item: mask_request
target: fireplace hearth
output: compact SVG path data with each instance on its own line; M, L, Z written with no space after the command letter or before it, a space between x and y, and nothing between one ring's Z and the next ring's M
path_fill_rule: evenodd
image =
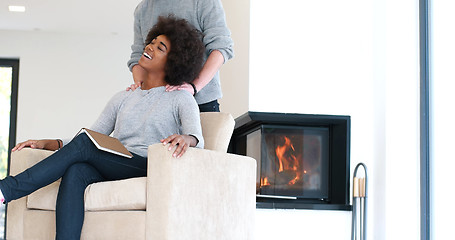
M236 119L235 129L229 147L229 152L254 157L257 161L257 208L264 208L350 210L349 197L350 116L276 113L255 112L248 112Z

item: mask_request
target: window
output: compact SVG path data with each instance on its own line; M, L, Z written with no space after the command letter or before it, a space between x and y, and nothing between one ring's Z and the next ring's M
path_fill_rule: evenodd
M19 64L19 60L9 59L0 59L0 180L7 176L10 156L10 149L15 143L16 124L17 102L18 78ZM0 234L2 240L5 232L5 205L1 204L0 211Z

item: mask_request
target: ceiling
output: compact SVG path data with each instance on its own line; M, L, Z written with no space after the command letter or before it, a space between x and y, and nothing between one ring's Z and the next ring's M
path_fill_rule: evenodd
M74 33L125 34L131 34L133 30L133 13L136 6L141 0L124 0L120 1L102 0L79 0L75 1L63 0L0 0L0 30L40 31L49 32ZM25 12L9 12L8 5L18 5L27 7Z

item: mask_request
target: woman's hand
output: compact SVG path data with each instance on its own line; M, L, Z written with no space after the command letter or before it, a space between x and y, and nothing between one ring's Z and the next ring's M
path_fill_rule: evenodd
M183 83L185 84L175 86L167 85L166 86L166 91L169 92L176 90L183 90L187 91L192 95L194 95L194 90L192 86L193 85L191 85L187 83Z
M60 140L28 140L26 141L18 144L11 150L12 152L21 150L25 147L29 147L33 149L40 149L55 150L59 149L60 145Z
M169 151L177 145L176 149L173 154L173 157L179 158L180 157L185 153L188 148L189 147L193 147L197 145L197 140L195 137L188 135L181 135L175 134L161 140L164 146L165 145L169 143L170 143L170 145L168 149Z

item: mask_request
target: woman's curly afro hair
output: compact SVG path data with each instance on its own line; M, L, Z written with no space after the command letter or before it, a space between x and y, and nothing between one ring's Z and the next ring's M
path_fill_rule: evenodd
M168 17L160 16L157 23L152 28L149 32L146 39L145 44L146 45L150 44L153 39L160 35L165 35L169 40L171 44L171 49L167 57L167 61L165 67L165 81L171 85L180 85L184 83L191 83L200 73L203 63L203 56L205 49L205 47L202 41L202 33L195 28L185 20L177 18L170 14Z

